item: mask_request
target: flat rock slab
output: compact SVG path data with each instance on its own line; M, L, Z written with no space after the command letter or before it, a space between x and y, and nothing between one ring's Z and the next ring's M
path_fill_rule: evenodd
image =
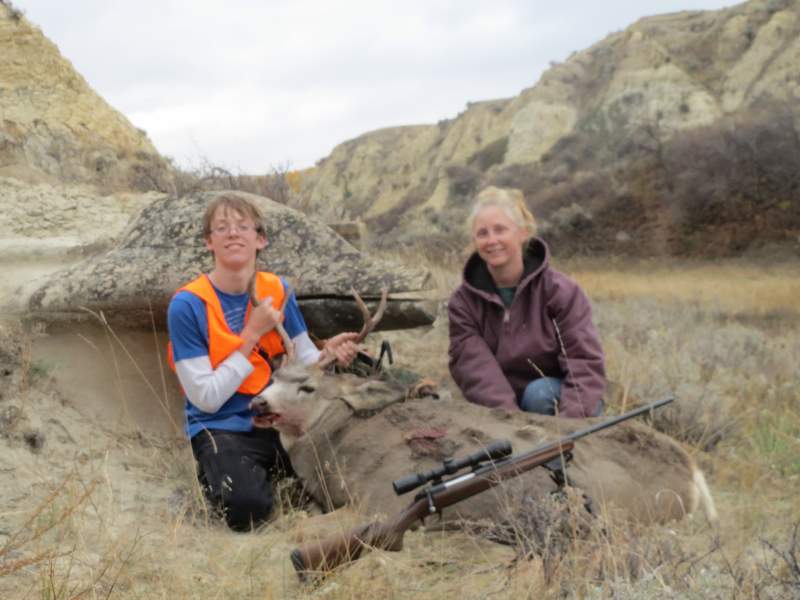
M284 276L294 288L311 331L320 337L360 325L360 314L350 294L350 287L357 289L366 301L377 299L383 286L389 289L390 301L380 329L399 329L431 324L435 317L435 302L430 299L429 272L366 256L324 225L297 211L263 197L237 192L199 192L191 195L157 200L146 206L128 227L115 248L58 272L29 296L28 307L31 317L52 323L84 318L101 312L109 322L135 328L164 326L167 304L177 288L211 268L213 263L202 237L202 216L209 201L222 193L243 195L258 205L264 213L268 245L259 257L258 267Z

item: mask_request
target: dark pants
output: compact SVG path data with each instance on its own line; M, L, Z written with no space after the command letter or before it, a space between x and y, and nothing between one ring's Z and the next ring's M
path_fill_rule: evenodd
M220 430L203 430L191 439L193 452L198 464L198 477L207 498L214 508L220 511L230 528L237 531L247 531L258 526L268 518L273 508L272 482L293 473L288 456L280 442L279 434L273 429L256 429L250 432L232 432Z

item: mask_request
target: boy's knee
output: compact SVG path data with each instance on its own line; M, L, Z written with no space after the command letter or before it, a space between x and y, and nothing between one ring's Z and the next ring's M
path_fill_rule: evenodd
M273 510L274 504L272 495L268 490L235 490L223 499L221 507L226 522L230 528L236 531L250 531L268 520Z
M215 485L204 482L204 491L207 499L217 513L222 516L230 528L236 531L249 531L257 527L268 519L272 512L274 503L273 497L268 481L265 486L245 485L237 485L229 475L225 475L222 482Z

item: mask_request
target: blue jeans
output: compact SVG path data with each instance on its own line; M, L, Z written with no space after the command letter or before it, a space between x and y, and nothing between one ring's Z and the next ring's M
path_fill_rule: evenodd
M530 382L526 387L520 401L520 407L523 411L549 415L555 415L557 405L560 399L561 379L550 377L543 377Z
M557 378L549 377L543 377L530 382L526 387L520 401L520 407L523 411L548 415L555 415L557 406L560 399L561 384L562 380ZM601 400L600 404L595 414L590 416L597 416L601 415L604 409L604 402Z

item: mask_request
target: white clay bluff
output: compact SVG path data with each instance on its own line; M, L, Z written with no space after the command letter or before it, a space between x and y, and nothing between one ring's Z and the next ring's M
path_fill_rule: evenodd
M55 274L44 284L31 291L27 307L31 318L49 323L81 320L101 312L109 322L129 328L163 328L167 303L177 288L210 268L210 254L203 242L201 219L207 203L218 194L242 194L256 203L263 212L269 245L259 256L258 267L280 274L293 286L310 330L316 335L324 337L359 325L361 314L350 293L351 286L358 289L366 302L380 297L382 288L390 289L390 300L381 324L381 329L404 329L433 323L436 303L429 299L429 277L427 272L368 257L323 225L294 210L263 197L237 192L200 192L179 198L172 197L152 202L131 222L117 246L104 254L90 258Z

